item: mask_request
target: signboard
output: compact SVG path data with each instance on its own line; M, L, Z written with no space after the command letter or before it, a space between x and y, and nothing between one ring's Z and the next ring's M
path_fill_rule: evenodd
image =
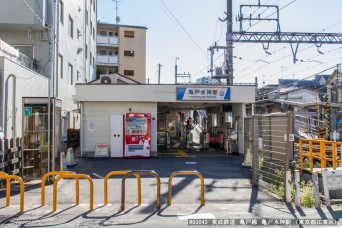
M88 124L88 131L95 131L95 123L93 121L89 121Z
M95 153L94 157L109 157L109 152L108 145L106 144L96 144Z
M294 134L289 134L289 140L290 142L294 142L295 137Z
M176 87L177 91L176 92L177 96L177 100L205 100L224 101L230 101L230 88L220 88L190 87Z
M24 116L28 117L32 116L32 107L24 107Z

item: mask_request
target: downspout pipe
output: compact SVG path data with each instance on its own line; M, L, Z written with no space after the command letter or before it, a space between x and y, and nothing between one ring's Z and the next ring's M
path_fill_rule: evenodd
M4 91L5 89L4 106L4 128L3 130L5 138L8 138L7 133L7 120L8 116L7 112L8 106L8 87L9 79L12 78L13 78L12 91L13 91L12 98L12 134L13 142L15 142L16 134L16 121L15 117L16 107L16 77L14 74L10 74L7 78L5 82L5 86Z

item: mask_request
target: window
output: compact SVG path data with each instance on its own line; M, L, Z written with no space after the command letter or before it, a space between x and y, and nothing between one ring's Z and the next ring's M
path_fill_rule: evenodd
M107 51L105 50L100 50L99 53L100 56L103 56L107 55Z
M134 31L124 31L124 37L127 37L134 38Z
M16 50L17 48L19 52L31 59L34 59L34 46L32 45L13 45L13 46Z
M78 82L81 76L80 72L78 70L77 73L77 80Z
M87 60L88 54L88 47L86 43L85 48L85 57Z
M78 40L81 35L81 33L79 29L77 29L77 38Z
M105 31L99 31L99 35L102 36L107 36L107 32Z
M90 52L90 65L92 65L92 52Z
M58 74L59 78L61 78L62 80L63 76L63 57L60 53L58 56Z
M85 17L86 25L88 25L88 10L86 10Z
M95 57L93 55L93 68L95 68Z
M113 55L113 51L108 51L108 55L111 56Z
M93 39L95 42L95 28L93 26Z
M109 37L113 37L113 32L109 32L108 35Z
M134 71L132 70L124 70L124 75L127 76L134 76Z
M95 14L96 11L96 1L94 0L93 3L93 8Z
M90 33L92 36L92 30L93 32L92 27L92 22L90 20Z
M129 51L125 50L124 52L124 56L129 56L134 57L134 51Z
M72 39L73 37L73 20L69 14L69 30L68 28L69 35Z
M60 0L59 3L60 4L59 9L59 13L60 23L64 24L64 4L62 0Z
M72 85L73 85L73 67L69 62L68 66L68 70L69 84Z

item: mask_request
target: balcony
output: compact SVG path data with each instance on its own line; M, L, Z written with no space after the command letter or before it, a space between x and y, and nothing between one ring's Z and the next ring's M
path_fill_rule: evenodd
M97 57L96 64L102 66L118 66L118 58L117 56L103 55L97 55Z
M45 25L52 23L52 8L49 4L48 0L28 0L24 1L20 0L12 0L10 1L1 1L0 14L0 29L23 30L27 30L29 26L30 30L43 30Z
M118 37L106 36L97 36L97 45L106 46L118 46Z
M41 69L38 61L32 59L19 52L19 51L10 45L0 39L0 56L2 56L12 60L13 61L38 73L41 74Z

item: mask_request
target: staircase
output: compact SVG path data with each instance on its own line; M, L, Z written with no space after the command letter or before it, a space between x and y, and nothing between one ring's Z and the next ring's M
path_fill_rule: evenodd
M193 124L191 127L192 130L191 131L193 138L193 143L200 145L201 141L201 137L203 130L201 126L197 124L198 125Z

